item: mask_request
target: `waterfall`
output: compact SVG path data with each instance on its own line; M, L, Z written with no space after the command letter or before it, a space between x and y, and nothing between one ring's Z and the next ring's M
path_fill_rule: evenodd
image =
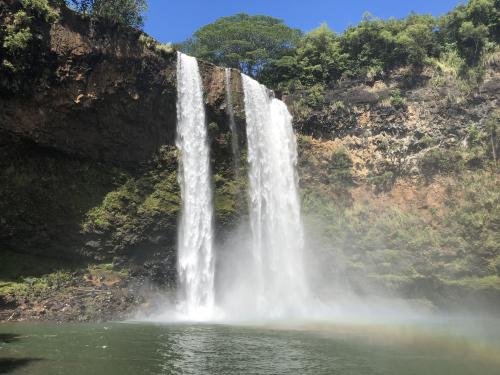
M296 170L297 156L296 141L292 127L292 118L283 102L275 98L267 88L248 76L242 75L247 129L249 176L249 199L250 223L252 235L251 248L253 257L254 279L252 287L256 297L256 306L258 313L268 317L295 317L301 314L308 299L308 288L303 265L303 249L304 239L298 191Z
M238 137L235 120L234 113L232 94L231 69L229 68L225 68L226 108L229 121L229 125L231 133L232 149L233 154L234 162L235 175L238 176L239 166L240 153L239 152Z
M180 287L180 306L181 313L186 319L195 320L205 320L210 318L214 303L214 265L213 242L213 209L211 185L210 157L206 126L202 84L197 59L178 52L177 71L177 136L176 143L181 155L179 170L179 183L181 188L182 208L178 236L178 272Z
M229 247L229 252L219 262L218 269L223 271L218 279L218 306L223 309L225 318L282 318L302 316L309 299L309 291L303 265L303 234L296 171L297 155L296 142L292 127L292 118L284 103L274 98L271 92L250 77L242 75L248 148L249 218L251 230L242 236L233 236L238 240ZM203 98L203 90L197 60L178 52L177 73L177 146L180 151L179 182L181 188L182 206L178 235L179 311L181 320L212 320L215 316L215 274L213 219L213 202L211 186L210 154ZM232 146L236 164L239 153L231 90L231 70L225 69L228 120L233 136Z

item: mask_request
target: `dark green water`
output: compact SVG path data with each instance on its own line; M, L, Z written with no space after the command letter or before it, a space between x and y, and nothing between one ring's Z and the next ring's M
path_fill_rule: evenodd
M455 375L466 374L481 375L500 375L500 332L497 324L481 326L471 321L464 323L439 322L439 323L399 326L361 324L313 324L269 326L183 325L119 323L92 325L65 325L24 323L0 324L0 374L96 375L185 374L275 374L410 375Z

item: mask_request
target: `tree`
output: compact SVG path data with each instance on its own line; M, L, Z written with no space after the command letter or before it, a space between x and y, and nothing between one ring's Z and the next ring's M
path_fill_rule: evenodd
M408 64L419 65L423 64L427 56L436 56L439 52L439 44L437 40L436 19L429 15L418 15L413 13L404 19L400 20L394 18L384 21L366 14L358 26L348 28L340 39L342 48L350 57L351 72L355 75L362 74L372 71L381 71Z
M422 65L428 56L437 56L440 49L436 33L437 20L433 17L429 15L422 15L412 14L406 18L404 27L395 37L397 47L398 57L401 63L418 65Z
M350 73L354 75L365 74L371 71L382 71L387 68L395 62L396 45L395 35L403 28L400 20L391 19L386 22L371 15L366 13L360 23L356 26L350 26L342 35L340 41L342 50L349 55L349 59Z
M205 26L194 33L193 37L181 45L181 49L188 54L207 60L219 65L241 69L244 73L254 76L258 75L271 60L280 58L295 46L301 35L300 30L291 28L284 24L282 20L267 16L252 16L242 13L228 17L223 17L211 24Z
M490 42L498 44L500 37L500 13L499 0L471 0L465 5L460 5L442 18L440 26L442 37L447 43L455 43L460 54L469 65L475 65L480 61L484 51L485 46Z
M346 68L347 56L341 49L339 40L335 33L324 23L321 26L307 34L301 41L297 49L297 58L300 66L305 75L304 79L310 84L314 84L320 82L328 83L339 78Z
M146 0L69 0L69 5L81 13L89 15L94 18L111 20L119 24L133 26L131 27L142 28L144 24L144 14L147 9L147 5Z
M297 46L292 55L285 55L278 59L271 62L263 71L262 77L265 82L271 86L283 89L292 89L308 87L318 84L324 85L329 83L338 79L346 68L347 60L347 55L343 53L340 47L339 39L336 35L326 24L322 24L321 26L305 35L297 44Z

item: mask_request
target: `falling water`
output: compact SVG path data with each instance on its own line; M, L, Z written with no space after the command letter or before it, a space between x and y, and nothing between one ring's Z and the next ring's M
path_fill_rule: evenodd
M213 211L209 154L202 86L197 60L192 57L178 53L177 72L177 137L176 144L181 154L181 158L179 174L179 183L181 188L182 208L178 237L178 268L180 287L180 310L184 317L191 320L205 320L210 318L214 303L214 266L213 243Z
M247 123L249 178L250 221L252 233L252 248L255 280L253 284L258 312L268 317L295 317L303 311L308 298L308 289L303 264L303 231L298 193L296 169L297 157L296 141L292 128L292 118L283 102L274 98L267 88L249 77L243 75L244 100Z
M225 68L225 75L226 97L227 106L226 106L229 123L230 128L232 136L232 150L233 154L234 162L235 175L238 175L240 154L239 153L238 137L235 120L234 113L232 94L231 69L229 68Z

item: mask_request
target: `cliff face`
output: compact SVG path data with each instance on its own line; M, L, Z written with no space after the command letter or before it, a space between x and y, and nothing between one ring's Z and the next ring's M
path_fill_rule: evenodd
M41 147L52 148L70 155L123 164L139 163L148 159L164 144L173 145L175 140L176 66L176 56L174 52L156 51L152 41L148 41L141 32L127 28L106 24L92 23L63 8L59 19L48 27L46 23L32 23L32 33L43 41L35 51L25 51L32 55L33 65L21 77L18 86L13 81L16 77L4 80L0 91L1 99L0 123L2 131L32 141ZM207 89L207 101L210 118L223 116L224 92L224 71L206 63L201 68ZM20 4L2 2L3 18L8 20ZM15 92L12 87L20 88Z
M83 257L106 260L136 257L143 262L157 254L164 260L167 252L175 246L176 223L179 206L178 188L176 179L177 155L174 147L176 132L176 53L140 32L129 28L89 21L64 8L49 16L39 10L24 8L19 1L0 1L1 26L0 31L0 61L4 61L0 82L0 239L3 251L48 257L57 260L71 261ZM206 92L207 119L214 148L214 171L219 177L217 189L228 190L226 180L232 179L229 130L226 119L224 70L208 63L199 62ZM22 50L9 50L3 43L13 31L7 26L16 25L18 12L27 12L31 18L28 25L31 37ZM227 224L236 204L230 198L235 190L234 183L219 201L221 207L217 219ZM241 78L234 71L232 77L237 123L242 124ZM175 265L175 257L171 256L169 266Z
M489 119L497 112L500 88L500 56L496 54L486 69L483 81L476 87L464 87L465 83L458 78L435 67L429 66L418 72L412 72L407 69L391 72L385 77L378 80L353 80L341 82L338 86L322 95L320 104L313 106L304 105L304 98L297 94L286 99L294 115L297 131L318 140L331 140L350 149L356 162L353 171L357 178L372 177L388 172L401 176L413 176L417 177L425 172L418 161L432 148L450 149L461 145L467 147L467 138L472 126L478 130L484 129Z
M286 99L293 112L299 136L300 171L304 210L309 233L318 247L324 249L317 266L336 264L336 268L324 268L323 273L340 273L358 292L372 295L382 291L431 302L441 308L463 308L467 306L498 306L500 299L500 261L499 236L500 196L497 159L500 142L498 138L500 78L500 60L497 53L484 68L483 81L472 88L458 76L436 66L428 66L417 73L404 68L390 73L383 78L345 81L311 103L311 99L297 94Z
M66 267L97 261L130 268L131 275L144 275L156 282L173 286L176 272L175 248L180 199L177 177L178 155L175 147L176 111L176 54L138 31L89 21L63 8L56 17L22 7L18 0L0 0L0 62L0 240L0 277L18 281L20 276L38 276ZM316 274L337 275L359 292L373 294L379 289L438 304L459 301L475 292L494 303L500 300L499 200L496 158L500 79L498 55L485 68L485 78L478 88L467 88L459 78L442 69L428 67L422 71L399 70L378 79L348 80L314 99L298 94L284 98L293 115L299 146L299 172L305 223L309 233L310 252L316 259ZM217 242L246 215L245 144L243 96L240 73L232 71L231 83L241 151L240 171L235 172L226 112L224 69L199 61L204 83L207 121L211 145ZM9 50L4 43L19 11L31 12L29 42L20 50ZM92 279L91 275L74 277L100 288L108 287ZM105 268L113 280L119 276ZM329 284L317 279L318 288Z

